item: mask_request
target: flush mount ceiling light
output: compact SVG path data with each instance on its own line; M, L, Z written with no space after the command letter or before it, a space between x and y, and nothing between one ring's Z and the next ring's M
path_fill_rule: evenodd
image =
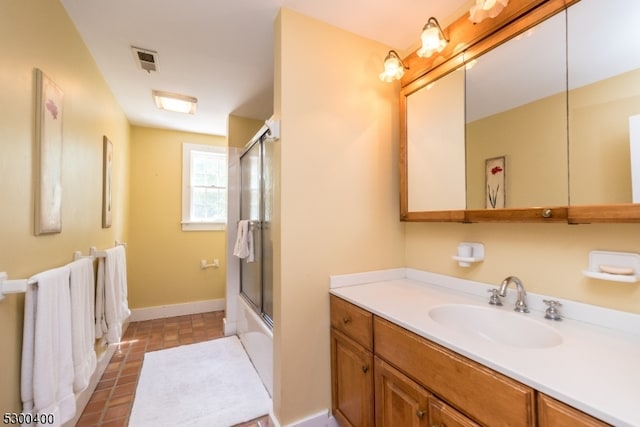
M178 94L154 90L152 93L157 107L164 110L189 114L195 114L197 102L197 98L189 96Z
M478 23L482 21L487 18L495 18L508 4L509 0L475 0L475 4L471 7L469 19L474 23Z
M404 63L395 50L390 50L387 55L384 62L384 70L379 76L380 80L386 82L390 82L394 80L399 80L404 74L405 70L409 69Z
M416 52L418 56L427 58L437 52L441 52L449 41L445 36L436 18L430 17L425 25L424 25L421 36L422 43L422 47Z

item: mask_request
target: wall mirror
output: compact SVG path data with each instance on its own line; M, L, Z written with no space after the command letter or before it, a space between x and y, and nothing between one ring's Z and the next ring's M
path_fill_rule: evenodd
M452 47L445 55L424 63L413 54L408 58L412 68L409 78L403 81L400 99L400 219L408 221L534 221L582 223L597 222L640 222L640 24L640 3L636 0L517 0L509 3L503 12L505 18L474 26L463 16L448 28ZM460 88L454 80L464 77L464 156L460 148ZM433 81L453 90L449 95L426 89ZM436 159L448 159L446 172L440 166ZM464 203L460 196L461 178L464 182ZM451 139L451 148L441 141L445 136ZM425 157L435 158L435 164L426 162ZM429 102L439 104L435 111ZM439 189L450 193L444 195L437 193ZM465 72L453 71L464 66ZM435 147L439 152L428 153ZM504 177L494 176L503 171Z
M465 210L466 206L465 197L465 154L464 119L464 68L459 68L422 87L406 96L408 207L409 211Z
M567 160L566 69L565 13L561 12L501 45L467 62L465 83L466 133L466 169L467 209L490 209L562 206L568 204Z
M640 203L640 4L637 0L617 0L613 2L601 0L583 0L567 9L568 58L569 170L570 206L634 204Z

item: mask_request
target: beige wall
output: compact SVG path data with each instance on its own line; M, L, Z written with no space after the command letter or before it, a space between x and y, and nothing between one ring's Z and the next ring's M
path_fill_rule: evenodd
M116 239L126 241L128 224L129 127L125 117L115 101L85 46L58 1L16 0L3 0L0 16L0 94L0 201L0 241L0 271L6 271L10 278L26 278L40 271L70 262L74 251L79 250L86 254L91 246L102 248L111 247ZM62 233L35 237L33 233L33 211L34 71L36 67L41 69L64 91L62 199ZM21 409L19 382L24 295L10 295L0 303L0 335L2 339L0 356L0 413L15 412ZM102 160L102 135L110 137L114 147L113 180L113 226L107 229L101 228Z
M182 196L182 142L200 144L226 146L226 137L181 132L133 126L131 130L131 161L134 166L131 171L130 190L131 195L130 234L128 245L128 292L130 308L148 307L224 298L226 274L226 231L193 231L183 232L181 228ZM220 259L220 269L200 269L200 259L211 261L215 258Z
M251 119L233 115L228 115L227 138L228 146L242 149L253 137L264 124L264 120Z
M398 158L397 87L381 82L378 78L388 48L283 8L276 24L275 116L281 118L281 139L276 145L277 166L276 217L274 223L275 280L274 363L274 410L280 422L284 425L330 407L329 307L328 303L329 275L403 266L402 226L398 220L397 164Z

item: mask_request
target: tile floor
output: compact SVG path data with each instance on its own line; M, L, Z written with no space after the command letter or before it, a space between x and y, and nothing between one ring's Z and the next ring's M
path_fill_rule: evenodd
M141 370L144 353L223 337L223 311L214 312L131 323L125 333L122 340L107 367L78 422L75 427L127 427L138 379ZM236 427L269 427L268 416Z

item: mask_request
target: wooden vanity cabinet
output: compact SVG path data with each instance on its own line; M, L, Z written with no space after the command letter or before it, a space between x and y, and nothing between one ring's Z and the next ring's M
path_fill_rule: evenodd
M333 414L342 427L372 427L374 423L374 402L372 314L332 295L330 299L331 313L331 342L332 402Z
M541 393L538 393L538 425L541 427L603 427L609 425L578 410L554 399Z
M413 427L477 427L481 426L501 427L601 427L607 424L512 379L339 298L331 294L331 333L332 397L333 413L340 426Z

